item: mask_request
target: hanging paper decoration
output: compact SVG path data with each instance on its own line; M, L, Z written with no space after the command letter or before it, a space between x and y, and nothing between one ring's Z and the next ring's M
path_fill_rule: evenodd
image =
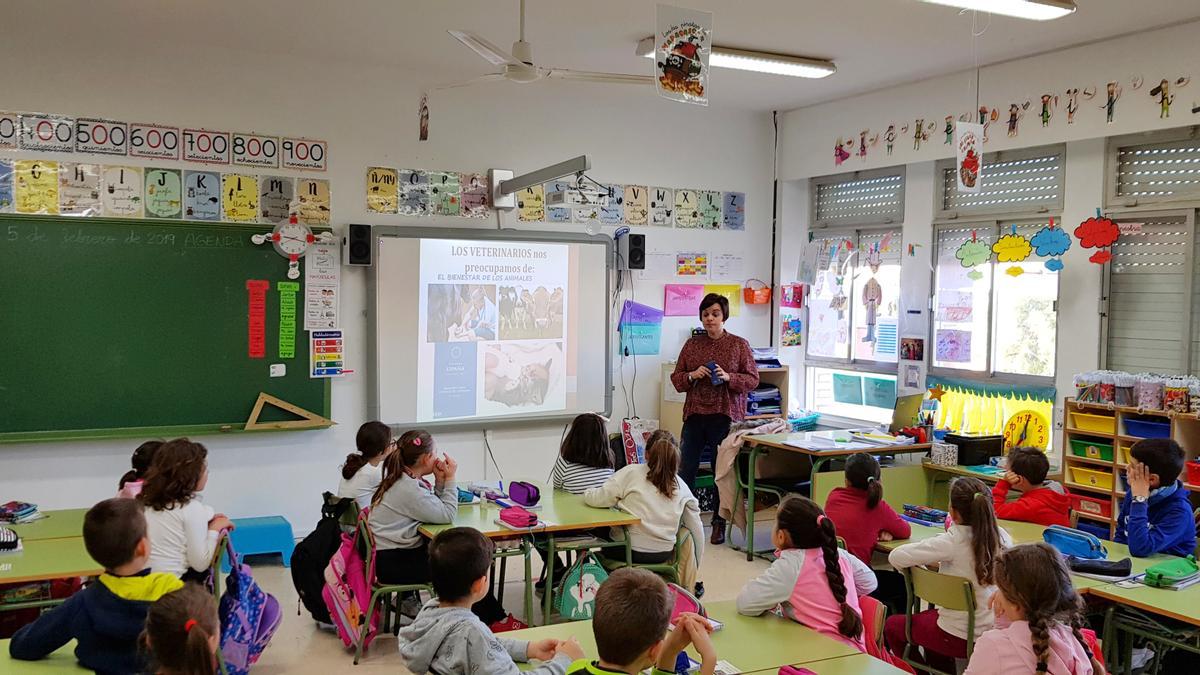
M844 141L842 137L838 137L834 152L835 164L839 166L847 159L851 156L847 148L852 145L853 141Z
M1043 127L1047 127L1053 115L1053 110L1057 108L1059 98L1055 95L1047 93L1041 95L1041 108L1040 119Z
M659 95L672 100L703 105L708 105L708 92L709 58L711 50L712 13L659 4L657 8L656 61L658 74L656 85Z
M864 162L867 157L868 142L867 137L869 133L869 130L864 130L859 132L859 146L857 154Z
M1170 114L1170 106L1174 99L1174 95L1170 94L1170 82L1166 79L1162 79L1159 85L1151 89L1149 93L1151 97L1157 97L1160 108L1160 119L1169 118Z
M1074 231L1075 236L1080 240L1080 245L1085 248L1099 248L1088 260L1097 264L1103 264L1111 260L1112 256L1108 248L1117 241L1120 235L1119 227L1110 219L1102 217L1098 208L1097 215L1082 222Z
M1106 86L1106 103L1100 107L1106 111L1106 122L1110 124L1114 121L1115 111L1116 104L1122 93L1121 85L1115 81L1109 81Z
M970 240L964 241L956 251L955 256L964 268L972 268L987 262L992 254L991 247L985 242L978 240L977 233L973 231ZM983 277L982 272L973 269L967 276L973 280L977 280Z
M922 118L916 120L914 124L914 150L919 150L922 142L927 141L929 137L929 133L936 124L935 122L931 122L928 128L925 125L925 120Z
M886 144L886 154L890 156L893 151L895 141L897 137L896 128L894 123L888 125L887 130L884 135L884 139Z
M1068 88L1065 93L1066 101L1067 123L1069 125L1074 123L1074 116L1078 109L1078 98L1080 91L1078 88Z
M995 255L997 262L1021 262L1027 259L1032 252L1032 246L1028 239L1016 233L1016 226L1012 225L1012 232L1001 237L993 244L992 251Z
M945 125L943 131L945 135L944 144L948 145L954 142L955 125L953 115L947 115L945 118Z
M985 125L959 122L956 127L957 167L957 190L962 193L978 193L981 189L980 173L982 168L982 155L981 148Z
M1070 248L1071 242L1070 236L1062 229L1055 226L1054 220L1052 217L1047 227L1041 229L1030 238L1030 242L1037 256L1051 258L1043 264L1048 270L1057 272L1063 269L1063 264L1061 257Z
M1009 115L1007 125L1007 135L1010 137L1015 137L1019 134L1018 125L1020 120L1023 116L1022 107L1016 103L1011 103L1009 110Z
M429 121L430 113L428 105L428 93L422 93L419 103L418 109L419 125L419 141L428 141Z

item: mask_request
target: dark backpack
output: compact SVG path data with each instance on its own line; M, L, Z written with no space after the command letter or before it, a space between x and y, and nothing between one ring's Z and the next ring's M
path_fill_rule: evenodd
M324 571L340 545L342 531L339 518L355 503L352 498L338 498L326 491L320 519L313 531L295 546L290 562L292 579L300 600L316 621L324 623L332 623L331 617L322 596L322 591L325 584Z

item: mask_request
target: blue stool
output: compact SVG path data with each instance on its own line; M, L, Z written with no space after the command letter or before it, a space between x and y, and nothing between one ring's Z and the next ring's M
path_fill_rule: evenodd
M247 555L278 553L282 558L282 562L285 567L290 567L290 559L294 546L294 536L291 524L283 516L267 516L261 517L232 519L235 528L230 534L231 542L236 553L243 558ZM222 573L230 571L230 564L227 558L222 559Z

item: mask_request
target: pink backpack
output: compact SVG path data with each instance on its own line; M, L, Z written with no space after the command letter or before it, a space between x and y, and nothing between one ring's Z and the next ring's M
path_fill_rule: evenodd
M346 647L367 648L377 634L379 617L378 613L373 611L367 617L372 592L371 588L375 575L375 561L372 555L370 560L365 560L359 548L358 533L366 527L367 510L360 514L359 526L354 535L342 533L340 546L331 559L324 572L325 585L321 593L339 635ZM370 623L365 637L362 632L363 625Z

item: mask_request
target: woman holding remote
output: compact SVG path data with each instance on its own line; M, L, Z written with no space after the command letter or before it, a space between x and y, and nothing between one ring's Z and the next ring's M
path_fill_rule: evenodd
M681 434L681 477L694 493L697 469L703 456L713 457L719 444L728 434L732 423L744 419L747 406L747 394L759 385L759 375L749 344L745 339L727 332L723 326L730 315L728 298L711 292L701 300L699 314L705 333L691 337L681 349L671 380L676 390L686 395L683 411L684 421ZM710 542L718 546L725 541L725 521L714 512Z

